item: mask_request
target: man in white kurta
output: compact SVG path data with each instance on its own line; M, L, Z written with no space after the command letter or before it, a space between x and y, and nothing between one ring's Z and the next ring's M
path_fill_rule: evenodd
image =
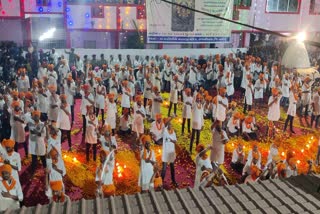
M113 93L109 93L108 95L108 99L106 105L107 103L107 117L105 123L106 124L110 125L112 132L113 136L115 133L116 124L117 110L117 106L114 100L114 95Z
M141 141L143 145L141 145L140 156L141 161L140 166L140 172L139 177L138 184L141 188L142 192L144 192L148 191L151 183L151 179L153 175L153 166L156 162L155 155L154 151L150 149L151 137L148 135L144 135L141 137Z
M61 132L61 142L63 142L64 138L62 137L67 136L69 149L71 152L71 122L70 118L71 114L71 109L69 103L67 103L67 97L65 94L61 94L60 96L61 104L59 107L59 113L57 121L57 126L60 128Z
M34 172L37 166L38 161L37 160L37 159L39 155L42 162L43 167L46 168L46 160L45 156L46 152L46 146L45 142L46 132L46 128L44 123L40 121L40 112L38 111L33 111L32 114L32 120L30 120L28 124L29 130L29 150L32 157L31 169L33 173Z
M171 178L173 185L177 186L178 185L175 179L175 174L174 163L176 156L175 149L175 145L177 141L176 133L175 132L172 127L171 122L167 123L165 129L164 127L163 136L162 155L162 170L161 175L163 182L166 174L167 163L168 164L169 163L170 164Z
M281 95L279 93L278 89L274 88L272 90L272 96L270 96L268 103L269 110L268 111L268 117L267 115L268 120L274 122L274 121L278 121L280 118L280 103Z
M212 133L212 147L210 159L212 163L216 163L219 165L223 164L224 162L224 151L225 145L229 140L229 139L226 133L221 127L221 124L218 120L215 125L213 125L211 129Z
M72 124L74 121L74 97L76 93L76 86L74 80L73 81L72 76L68 76L66 83L64 85L64 93L67 97L67 102L70 106L71 114L71 118Z
M165 126L164 122L162 120L162 116L159 112L157 115L156 113L156 120L151 123L150 133L151 133L153 141L157 144L160 145L163 143L163 133Z
M291 86L291 82L289 78L289 74L287 72L284 76L284 78L282 80L282 91L281 89L282 94L282 98L281 102L282 106L287 106L289 101L289 94Z
M224 88L220 88L219 91L219 95L217 95L217 100L216 115L216 119L219 121L224 122L226 118L226 113L228 105L228 100L225 95L226 95L226 89Z
M191 110L192 118L192 129L190 141L190 147L189 152L192 153L192 148L194 139L196 139L196 145L198 145L200 141L200 133L204 124L203 114L204 115L202 100L202 97L200 93L199 92L196 96L196 98L192 104L192 112Z
M136 102L134 103L133 110L133 121L132 128L135 133L136 133L138 139L144 132L144 122L143 122L146 116L146 112L144 107L142 104L142 97L140 96L136 96Z
M2 141L2 145L3 145L5 150L5 154L3 158L4 159L3 164L9 164L12 168L12 176L17 182L21 182L19 180L19 174L18 174L21 170L21 160L20 155L19 153L14 151L14 147L15 143L12 139L5 139ZM0 165L2 164L0 161Z
M20 207L19 202L23 202L23 195L21 187L20 182L17 182L11 175L12 171L12 167L7 164L3 164L5 165L0 166L0 173L1 171L0 178L0 193L1 191L0 198L0 211L5 211L8 209L17 209Z

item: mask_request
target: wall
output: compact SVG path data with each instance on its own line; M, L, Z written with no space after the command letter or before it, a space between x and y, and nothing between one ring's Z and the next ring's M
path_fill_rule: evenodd
M70 32L71 42L71 47L77 48L81 47L80 48L84 47L84 42L85 40L90 41L95 41L96 43L96 48L102 49L115 48L115 46L113 36L114 38L113 33L107 32L93 32L87 31L89 32L81 31L77 31L75 30Z
M296 32L305 31L309 32L320 31L320 15L310 15L309 12L310 4L311 0L301 0L300 10L300 14L273 13L266 13L266 6L267 0L253 0L252 5L250 12L250 19L249 23L255 26L264 28L275 31L284 32Z
M25 13L40 13L38 12L45 13L63 13L63 0L51 0L51 5L46 6L38 5L37 4L37 0L24 0L24 9Z
M21 45L23 44L23 38L24 40L23 33L23 27L22 20L18 19L6 19L0 21L0 26L1 32L0 41L13 41ZM11 30L8 30L9 29Z
M10 0L12 1L6 0L1 0L2 8L2 10L0 12L0 17L19 17L21 16L20 11L20 0Z
M134 30L135 28L133 21L137 23L138 28L141 30L146 30L146 20L142 19L138 20L137 17L137 7L133 6L119 6L121 7L114 6L104 5L106 6L101 5L103 8L104 14L104 18L96 18L92 17L91 5L69 5L66 7L70 9L67 10L67 21L69 29L86 29L109 30L114 30L118 29L129 30ZM118 20L117 14L117 10L119 10L120 19Z

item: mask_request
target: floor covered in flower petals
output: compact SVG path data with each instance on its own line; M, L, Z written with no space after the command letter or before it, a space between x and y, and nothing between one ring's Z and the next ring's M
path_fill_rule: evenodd
M91 161L88 165L85 161L85 146L82 142L82 124L80 112L80 100L76 100L75 113L75 120L72 131L72 142L73 148L72 153L68 151L67 141L62 144L64 162L66 166L67 174L64 179L66 194L73 200L78 200L82 198L89 199L94 198L96 186L94 181L95 175L95 170L98 162ZM307 173L307 161L315 159L318 147L319 132L309 128L308 120L295 118L294 123L296 134L292 135L282 132L283 127L286 116L284 109L281 115L281 119L277 124L276 140L281 142L279 152L284 160L287 149L293 149L296 154L299 173ZM137 146L134 135L126 136L117 136L118 148L116 155L116 166L114 172L114 181L116 188L116 194L132 194L139 191L138 185L139 169L139 155ZM193 187L195 172L195 151L191 155L187 152L189 149L189 138L188 134L181 136L181 111L182 105L178 105L178 115L173 121L173 125L178 137L178 142L176 147L177 157L175 164L176 170L176 179L179 184L179 188ZM30 169L31 158L26 159L24 154L23 147L19 149L22 160L22 169L20 175L20 181L23 189L25 206L32 206L48 203L48 199L45 195L45 170L39 161L37 171L31 176ZM231 155L233 150L239 141L243 142L245 153L249 151L253 142L247 142L239 138L233 138L226 144L225 153L225 162L222 168L230 184L236 184L241 177L230 168ZM266 121L267 107L255 109L257 116L257 122L260 127L258 144L262 155L262 164L265 164L272 139L266 138L266 134L267 119ZM206 146L211 144L210 120L206 120L204 128L201 134L201 138L200 142ZM170 170L168 166L166 178L164 184L164 189L172 189L170 175ZM155 152L159 163L161 162L161 146L154 145L152 148ZM167 115L168 110L165 103L162 108L163 115ZM239 98L237 107L240 112L242 104ZM314 167L314 171L320 173L320 168ZM150 123L146 122L145 129L148 130ZM168 94L163 94L164 98L168 98Z

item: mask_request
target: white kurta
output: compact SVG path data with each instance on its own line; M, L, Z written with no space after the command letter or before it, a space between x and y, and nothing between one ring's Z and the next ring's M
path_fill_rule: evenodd
M19 200L18 202L12 199L3 197L1 193L0 196L0 211L4 211L8 209L13 209L11 210L19 209L20 205L19 205L19 201L22 201L23 201L23 195L21 187L20 182L17 181L16 184L13 189L9 191L10 194L18 197ZM2 178L0 178L0 192L7 192L7 190L3 184L2 182Z
M296 115L296 110L297 100L295 100L294 94L291 90L290 92L289 97L289 106L287 112L288 115L295 117Z
M162 100L162 98L160 92L158 96L153 93L152 94L153 100L152 104L152 108L151 117L153 119L155 119L156 114L161 113L161 102L155 101L158 100Z
M48 97L43 96L42 94L38 94L38 98L37 96L38 102L38 108L41 113L47 113L48 111Z
M269 107L268 114L268 120L271 121L278 121L280 118L280 101L281 97L278 97L278 100ZM273 102L275 98L272 96L271 95L268 102L268 106L271 102Z
M115 163L115 157L114 152L110 152L106 159L107 160L108 160L107 164L105 164L105 168L103 171L104 173L102 174L102 166L99 170L99 167L96 172L96 176L95 181L101 181L103 185L112 185L113 183L113 174Z
M67 84L64 84L64 92L67 97L67 103L71 105L74 105L74 96L76 93L76 87L74 82L71 82L70 84L70 88Z
M312 101L314 107L313 108L313 114L317 116L318 115L320 115L320 97L318 93L316 93L318 92L314 93Z
M301 99L302 103L302 105L309 105L311 101L311 87L308 87L308 85L304 83L302 86L302 92L308 92L306 93L302 93Z
M82 95L80 110L82 115L86 115L87 113L87 106L91 106L92 104L85 98L85 94L84 91L80 91L81 97ZM89 100L94 101L94 98L92 94L91 93L88 95L88 99L91 99Z
M170 95L170 102L176 104L178 101L178 83L172 80L171 79Z
M17 143L21 143L25 142L25 123L21 123L20 121L16 121L13 119L13 115L11 115L11 122L10 120L11 128L11 136L10 138L14 140ZM19 113L20 114L13 113L11 114L15 114L16 117L18 117L24 121L25 121L25 116L23 114Z
M289 95L290 87L291 87L291 83L289 79L287 81L284 77L283 79L282 82L282 88L281 92L282 90L282 95L283 97L287 97L288 99Z
M144 83L144 92L143 94L144 98L151 99L152 99L152 85L151 80L149 84L148 82L145 78Z
M217 95L217 100L216 115L216 119L223 122L226 118L226 112L228 105L228 100L225 96L224 98L219 95ZM223 106L223 105L219 103L220 101L226 106Z
M192 129L199 130L201 130L204 124L203 114L204 114L203 110L203 106L201 103L199 108L197 102L193 102L192 109Z
M229 77L225 77L225 81L227 96L230 96L234 94L234 73L232 72Z
M263 98L263 94L265 87L266 89L266 84L265 80L261 81L259 78L255 83L254 88L254 98L257 99L261 99Z
M69 111L70 115L70 116L66 114L64 110L62 110L59 106L59 112L57 122L57 127L58 127L63 130L71 130L71 122L70 118L71 114L71 109L69 104L67 104L66 108L65 108L68 113Z
M143 148L140 152L141 163L140 166L140 172L139 176L138 185L139 186L143 189L141 190L149 190L150 183L154 172L153 171L153 167L152 163L147 163L143 158L144 149ZM151 156L150 160L152 161L156 161L154 152L155 151L151 150L148 152L147 150L146 155L147 159L148 158L151 152Z
M231 117L228 122L227 124L228 130L230 133L235 133L239 131L237 130L240 130L240 120L238 119L234 121L233 117ZM237 127L238 129L236 129Z
M117 111L117 107L115 102L112 103L107 100L107 117L105 123L106 124L110 125L112 129L115 129L116 127L116 119Z
M7 155L6 159L9 160L10 164L13 166L17 167L18 169L19 170L12 169L12 176L17 182L21 182L19 180L19 176L18 172L21 171L21 158L19 153L15 152L14 151L11 155Z
M140 108L135 102L134 104L134 110L133 115L134 113L133 119L133 123L132 127L133 131L137 133L142 134L144 133L144 125L143 120L144 122L144 117L140 114L139 114L135 112L139 111L144 115L146 115L146 113L145 109L141 104Z
M240 155L242 155L243 157L243 161L244 159L244 155L245 156L243 149L240 153L237 148L233 150L232 158L231 162L234 163L238 162Z
M123 92L121 100L121 107L126 108L130 108L130 101L131 95L132 97L131 91L127 90L128 89L123 88Z
M251 149L248 154L247 161L247 163L251 164L253 157L252 153L252 149ZM261 154L259 151L258 154L259 157L256 165L257 165L258 168L261 168Z
M277 156L279 154L278 149L274 147L271 145L270 148L267 159L266 167L267 166L272 162L273 157Z
M164 124L162 121L160 126L157 122L158 121L153 121L151 124L150 132L155 135L155 141L157 141L163 137L164 125Z
M252 95L253 89L254 91L253 85L247 85L245 93L246 104L248 105L252 105L253 103L253 93Z
M44 156L46 153L46 146L45 141L46 133L46 129L43 122L39 121L39 122L37 125L33 120L28 123L29 129L30 131L35 130L41 133L41 136L36 135L38 134L31 134L33 133L29 132L29 152L31 155Z
M98 124L98 119L96 118L93 120L91 120L89 116L86 116L87 123L85 139L85 142L91 144L97 144L97 137L96 128ZM89 123L90 120L93 124Z
M176 134L174 131L171 135L168 131L167 127L165 127L164 130L163 134L162 157L162 161L168 163L172 163L174 162L176 157L175 148L175 144L170 141L172 140L176 141L177 139Z
M96 92L95 102L95 106L96 108L103 109L104 111L105 105L105 101L106 89L104 85L99 85L98 83L96 90L97 94Z
M47 72L48 78L48 84L51 85L57 86L57 82L58 76L56 72L57 71L49 71Z
M192 111L192 104L193 100L192 96L186 96L185 93L183 97L184 97L183 103L184 102L183 108L182 115L183 118L190 119L191 117ZM185 103L190 103L191 105L187 104Z
M223 164L224 162L224 151L225 147L224 140L229 140L227 135L225 131L224 130L220 130L222 131L222 137L221 134L217 132L215 128L213 128L212 131L212 147L211 154L210 158L211 162L215 162L219 164Z
M60 104L60 100L58 95L56 94L54 94L54 97L51 93L50 96L48 98L49 104L48 115L48 119L52 121L57 121L59 113ZM53 108L52 109L51 105L57 105L57 107Z
M204 160L199 156L199 153L196 157L196 171L194 187L196 188L199 187L200 183L200 181L202 173L202 169L201 169L203 166L208 169L212 169L212 165L211 164L210 159L209 157Z
M109 141L108 143L104 136L100 136L99 140L101 143L102 148L107 151L111 151L111 149L109 147ZM117 147L117 142L115 136L111 136L111 140L110 138L111 142L110 141L112 147L113 145L116 149Z

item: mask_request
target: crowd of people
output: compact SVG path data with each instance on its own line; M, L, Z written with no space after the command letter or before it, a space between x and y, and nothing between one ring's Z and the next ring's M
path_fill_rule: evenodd
M297 112L308 120L313 128L318 130L320 113L320 88L312 88L313 79L309 76L301 77L295 69L283 70L277 62L270 63L259 57L248 54L232 53L228 55L200 56L196 58L163 56L145 57L136 56L132 60L130 55L105 58L103 53L98 60L96 55L80 57L73 48L60 57L53 48L49 53L34 54L35 49L30 48L27 55L11 62L13 69L8 73L9 83L3 85L0 100L1 119L0 176L0 210L17 207L23 198L19 177L22 152L18 153L19 147L23 147L25 158L31 157L31 172L35 173L38 168L38 158L46 170L46 194L51 201L60 202L68 200L62 178L67 174L62 155L61 142L68 141L69 150L72 150L71 132L75 118L75 108L79 107L82 118L82 142L85 147L86 162L97 161L97 154L100 158L96 171L97 196L109 196L115 193L113 178L117 146L116 136L132 136L140 151L140 171L139 184L142 192L161 189L169 164L172 184L175 188L179 185L175 178L175 147L178 137L171 123L172 119L177 116L178 102L182 103L182 135L187 131L190 137L189 153L193 154L194 141L196 145L196 166L195 187L212 185L217 178L220 182L228 183L219 167L224 161L224 148L230 137L239 136L248 141L259 139L261 127L257 124L254 110L266 107L268 123L267 136L274 138L276 122L280 119L280 107L287 109L287 117L283 131L286 132L288 126L291 133L295 133L293 122ZM281 160L278 153L279 144L275 141L270 148L267 164L263 167L258 145L254 143L247 157L243 150L243 145L239 144L233 152L231 166L235 172L242 174L242 182L252 182L262 179L293 176L297 174L296 160L292 151L288 151L285 160ZM212 144L206 148L200 141L201 131L205 128L210 128L212 133ZM162 163L157 162L151 144L162 145ZM161 114L161 107L164 101L163 93L169 93L169 107L166 115ZM204 127L204 120L212 121L212 127ZM81 106L75 105L75 98L81 99ZM145 122L151 122L150 130L145 129ZM236 105L241 105L244 100L243 112ZM320 150L315 161L320 161ZM98 152L97 144L101 144L101 148ZM211 156L206 155L211 150Z

